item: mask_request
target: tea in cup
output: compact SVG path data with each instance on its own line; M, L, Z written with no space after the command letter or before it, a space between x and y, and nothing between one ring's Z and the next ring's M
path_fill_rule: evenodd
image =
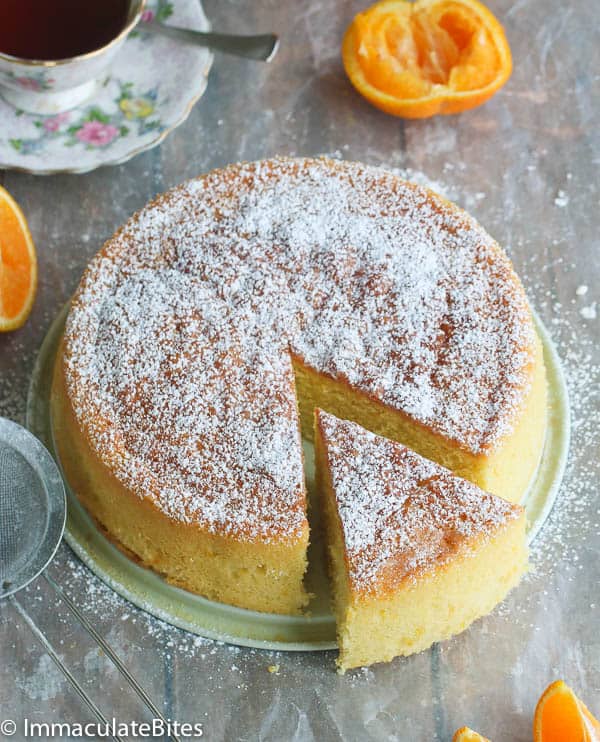
M77 106L93 95L97 85L105 80L110 65L129 33L139 20L146 0L23 0L0 0L0 94L17 108L34 113L51 115Z

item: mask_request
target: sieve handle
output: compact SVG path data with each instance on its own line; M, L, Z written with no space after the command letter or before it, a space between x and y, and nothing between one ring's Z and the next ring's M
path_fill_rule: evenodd
M144 689L132 675L128 669L107 642L97 631L63 590L45 571L42 576L53 589L56 593L65 603L82 626L92 637L110 659L138 696L145 704L155 717L160 719L168 730L170 725ZM180 742L178 737L171 733L168 738L175 742Z
M100 723L110 729L110 724L104 715L63 662L50 643L27 612L14 595L10 595L9 599L17 611L28 625L34 635L57 666L65 676L79 697L92 712ZM121 737L111 734L111 737L114 742L125 742Z

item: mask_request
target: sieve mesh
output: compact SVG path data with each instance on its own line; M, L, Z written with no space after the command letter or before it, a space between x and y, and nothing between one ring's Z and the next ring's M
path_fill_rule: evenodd
M16 449L4 442L0 441L0 582L11 583L27 566L34 558L46 534L48 502L44 485L36 471Z
M16 423L0 417L0 599L5 598L25 586L42 571L54 554L60 542L65 524L66 506L64 487L60 473L50 454L34 436Z

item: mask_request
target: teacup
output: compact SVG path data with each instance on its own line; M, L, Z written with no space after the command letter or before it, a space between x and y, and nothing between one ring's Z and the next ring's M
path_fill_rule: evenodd
M67 59L49 60L25 59L0 52L0 93L2 97L17 108L29 112L42 115L52 115L75 107L92 97L98 85L106 79L109 67L130 32L138 22L143 12L146 0L129 0L126 24L114 38L102 47Z

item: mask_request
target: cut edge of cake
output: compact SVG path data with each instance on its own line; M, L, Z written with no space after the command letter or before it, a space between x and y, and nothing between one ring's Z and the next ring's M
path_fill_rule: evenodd
M339 419L318 409L315 413L315 446L317 481L323 510L339 648L338 668L341 672L425 650L436 642L458 634L501 602L527 569L526 522L524 509L486 492L401 445L372 434L355 423Z
M542 342L536 332L529 390L519 411L515 412L513 430L488 450L475 454L400 411L392 408L358 390L353 389L346 381L331 378L312 369L296 356L292 357L303 438L314 440L314 409L324 409L340 418L354 421L371 432L406 446L421 455L436 462L486 491L516 503L522 502L535 476L542 457L547 428L547 383Z

